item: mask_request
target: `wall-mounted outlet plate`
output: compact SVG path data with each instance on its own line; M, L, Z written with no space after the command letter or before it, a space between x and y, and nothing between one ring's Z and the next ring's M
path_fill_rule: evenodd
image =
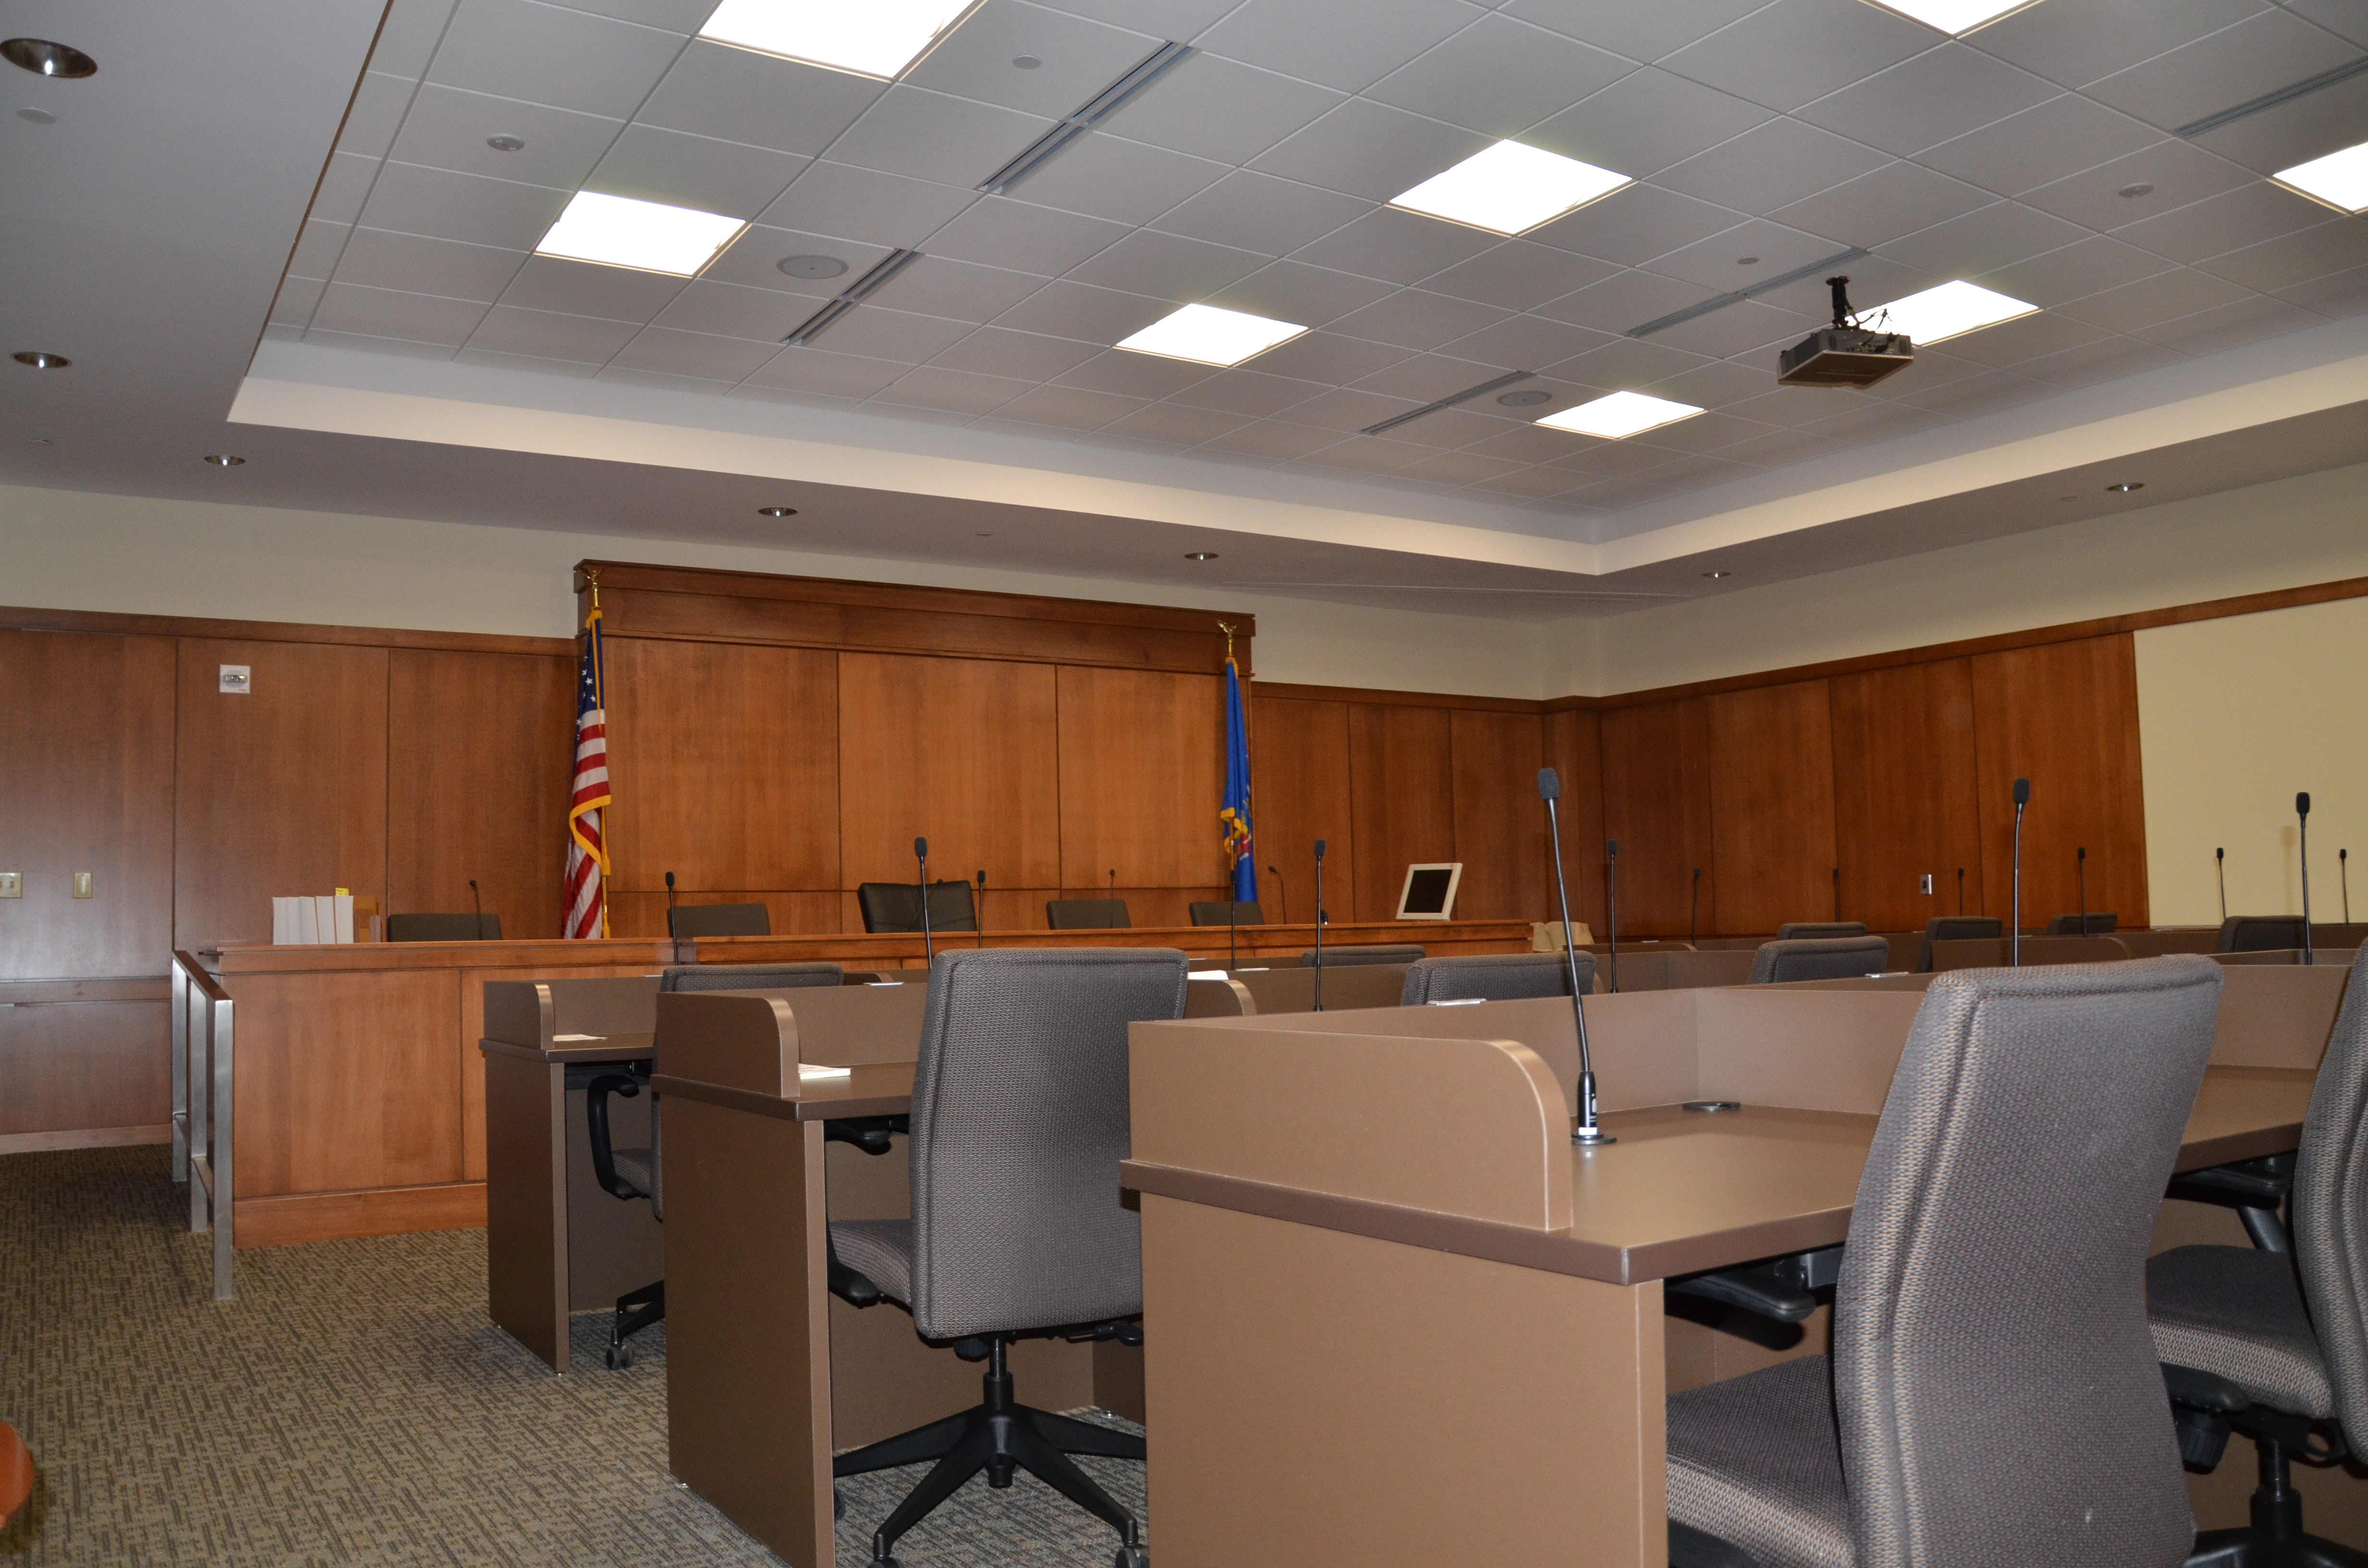
M0 872L0 899L17 899L22 897L23 878L22 873L15 871Z
M86 869L72 873L73 895L75 899L88 899L94 897L94 874Z
M218 689L221 693L244 695L251 694L251 681L250 665L224 664L219 666L219 679Z
M1929 873L1920 875L1919 881L1919 893L1928 896L1932 895L1934 892L1934 876Z

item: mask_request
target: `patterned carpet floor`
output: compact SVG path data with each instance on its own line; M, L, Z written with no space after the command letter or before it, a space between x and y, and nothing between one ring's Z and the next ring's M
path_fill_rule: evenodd
M0 1541L0 1563L142 1565L452 1564L754 1565L780 1561L666 1474L663 1326L639 1336L636 1366L620 1374L600 1366L601 1319L576 1320L576 1374L561 1379L484 1319L484 1233L469 1231L243 1251L233 1303L210 1301L207 1242L186 1232L186 1201L161 1147L0 1156L0 1411L32 1448L40 1477L34 1503ZM1024 1474L1001 1494L975 1480L897 1546L905 1568L1108 1568L1116 1536ZM868 1533L922 1473L910 1468L842 1483L841 1565L868 1562ZM1138 1517L1145 1509L1142 1465L1080 1460Z

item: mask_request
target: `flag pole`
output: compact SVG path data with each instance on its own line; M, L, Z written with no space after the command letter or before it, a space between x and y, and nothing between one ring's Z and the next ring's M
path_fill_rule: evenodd
M586 566L586 574L591 597L591 608L585 625L590 640L596 700L606 719L605 669L599 623L602 619L598 593L599 567ZM602 876L600 915L600 935L603 939L609 937L609 902L610 868L613 864L609 820L604 812L601 824Z

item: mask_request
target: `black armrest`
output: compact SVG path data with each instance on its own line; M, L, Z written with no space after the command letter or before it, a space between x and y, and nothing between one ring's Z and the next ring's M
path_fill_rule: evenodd
M867 1276L842 1262L837 1256L834 1245L828 1245L826 1255L826 1290L859 1309L875 1306L885 1298L877 1284Z
M1842 1248L1836 1246L1735 1268L1718 1270L1666 1282L1665 1292L1718 1301L1782 1324L1801 1324L1813 1314L1818 1304L1815 1291L1837 1279Z
M848 1143L873 1156L884 1155L892 1150L894 1134L910 1134L909 1115L885 1115L882 1116L826 1119L824 1124L825 1141Z
M590 1150L595 1176L602 1189L620 1199L637 1199L648 1197L624 1181L618 1174L614 1162L608 1100L611 1093L627 1097L637 1097L644 1085L642 1079L624 1074L609 1073L595 1077L586 1086L586 1108Z
M2236 1383L2214 1373L2165 1362L2160 1366L2169 1396L2174 1404L2222 1415L2237 1414L2248 1408L2251 1401Z
M2291 1193L2294 1153L2290 1152L2249 1161L2212 1167L2172 1177L2166 1192L2168 1198L2235 1209L2257 1249L2273 1253L2291 1253L2293 1244L2278 1212Z

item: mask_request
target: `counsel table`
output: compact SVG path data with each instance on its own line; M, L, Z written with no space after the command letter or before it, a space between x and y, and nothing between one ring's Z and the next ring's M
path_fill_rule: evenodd
M1125 1181L1143 1195L1151 1518L1163 1568L1464 1561L1659 1568L1665 1563L1663 1278L1843 1241L1859 1172L1924 980L1602 995L1588 1002L1591 1043L1613 1145L1582 1153L1568 1143L1577 1049L1566 1001L1143 1024L1133 1029L1133 1155ZM2179 1163L2186 1169L2294 1147L2345 971L2265 968L2229 971L2214 1057ZM1744 1111L1709 1117L1675 1108L1689 1098L1738 1098Z

